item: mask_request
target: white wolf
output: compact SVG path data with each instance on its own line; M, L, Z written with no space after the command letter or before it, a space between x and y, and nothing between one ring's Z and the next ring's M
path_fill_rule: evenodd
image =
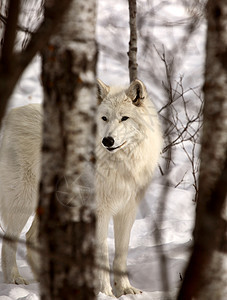
M96 181L97 211L97 236L99 248L101 270L99 272L100 290L109 295L113 295L110 283L109 273L107 272L109 265L107 241L107 235L109 220L113 216L114 224L115 246L115 256L113 265L114 277L114 287L115 293L118 297L123 294L133 294L140 293L139 290L131 286L127 276L126 263L131 228L134 222L137 208L150 182L161 151L162 139L157 112L149 98L144 84L138 80L134 80L128 88L116 88L107 86L102 82L98 80L98 97L100 104L97 115L97 121L98 129L96 149L97 163Z
M126 264L130 233L135 217L137 208L151 180L153 172L157 164L162 142L162 138L157 113L152 103L149 99L145 86L141 81L136 80L127 88L121 88L109 87L98 79L98 95L99 105L97 115L97 123L98 127L97 134L96 155L97 159L96 168L97 232L97 240L98 248L97 257L99 268L99 290L109 295L113 296L109 275L109 263L107 242L108 226L111 216L114 220L115 241L114 278L114 288L116 296L129 293L140 293L140 291L130 285L127 275ZM35 210L37 203L37 192L40 173L39 167L40 163L41 126L42 115L40 104L33 104L11 110L5 120L0 153L0 208L6 236L18 237L29 217ZM19 274L16 263L16 246L12 247L8 240L4 238L2 250L2 265L5 281L12 283L27 283ZM37 221L36 216L32 225L26 236L29 243L37 244ZM28 259L34 272L38 267L38 257L28 248Z

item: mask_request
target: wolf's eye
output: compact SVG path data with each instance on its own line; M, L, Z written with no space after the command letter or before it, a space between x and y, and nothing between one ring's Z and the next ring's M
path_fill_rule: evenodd
M125 121L130 117L125 116L124 115L121 119L121 121Z
M107 118L104 116L102 116L102 120L105 121L107 121Z

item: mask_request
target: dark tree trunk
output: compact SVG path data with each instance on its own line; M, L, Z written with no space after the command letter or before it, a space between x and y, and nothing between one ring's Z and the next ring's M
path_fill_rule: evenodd
M42 248L42 268L40 276L41 282L41 299L82 299L87 300L95 298L95 278L94 274L95 266L94 260L95 254L95 222L94 199L94 148L95 132L96 90L95 77L97 52L95 38L96 10L96 1L73 0L70 8L64 20L59 34L53 37L48 46L42 51L43 67L42 74L44 89L44 116L42 173L40 189L40 201L38 211L40 219L40 241Z
M129 15L130 33L129 50L128 54L129 58L129 72L130 82L131 82L136 79L137 79L137 35L137 26L136 19L137 7L136 0L129 0Z
M218 0L209 0L207 6L207 10L208 26L206 51L207 53L206 62L204 92L205 101L204 108L204 117L199 184L199 193L194 234L194 246L192 254L178 299L180 300L197 299L207 300L220 299L225 299L226 294L226 263L226 259L222 253L226 251L226 215L223 219L226 204L227 184L227 166L226 162L227 146L227 29L226 25L227 15L227 5L226 1Z

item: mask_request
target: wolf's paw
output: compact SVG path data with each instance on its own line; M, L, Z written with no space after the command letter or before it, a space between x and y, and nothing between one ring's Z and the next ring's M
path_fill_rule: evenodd
M111 284L105 284L107 285L102 285L101 289L100 287L100 292L103 293L108 296L113 297L115 298L114 293L113 295L112 289L110 285Z
M114 294L113 293L111 288L104 288L99 292L103 293L108 296L115 298Z
M30 283L21 276L19 275L16 276L12 276L12 278L6 281L8 283L20 285L27 285Z
M142 294L142 291L132 286L126 286L128 287L120 286L115 286L115 295L118 297L122 296L120 295L133 294Z
M21 285L20 284L24 285L28 285L30 283L28 281L23 278L24 277L18 276L20 277L15 278L14 282L15 280L15 284Z

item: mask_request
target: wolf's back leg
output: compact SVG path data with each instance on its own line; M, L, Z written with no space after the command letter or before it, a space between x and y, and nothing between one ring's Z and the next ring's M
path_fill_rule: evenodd
M29 230L26 235L27 256L27 259L29 263L35 277L37 281L39 280L39 276L40 268L39 270L40 262L39 250L38 237L38 218L36 215L31 226Z
M22 277L20 275L17 267L16 258L16 253L18 241L18 239L23 228L27 222L29 216L22 214L18 213L18 217L13 217L9 215L8 216L8 224L4 224L6 225L5 235L4 233L2 248L2 268L5 282L9 283L22 284L27 284L26 280Z
M7 170L3 170L4 178L1 176L1 218L3 222L5 231L2 247L2 267L4 278L7 283L25 284L27 283L19 274L16 262L16 255L18 240L20 236L22 230L26 224L29 218L32 214L34 210L36 203L35 196L33 196L33 188L21 171L21 177L17 174L10 172ZM13 175L15 176L13 179Z

